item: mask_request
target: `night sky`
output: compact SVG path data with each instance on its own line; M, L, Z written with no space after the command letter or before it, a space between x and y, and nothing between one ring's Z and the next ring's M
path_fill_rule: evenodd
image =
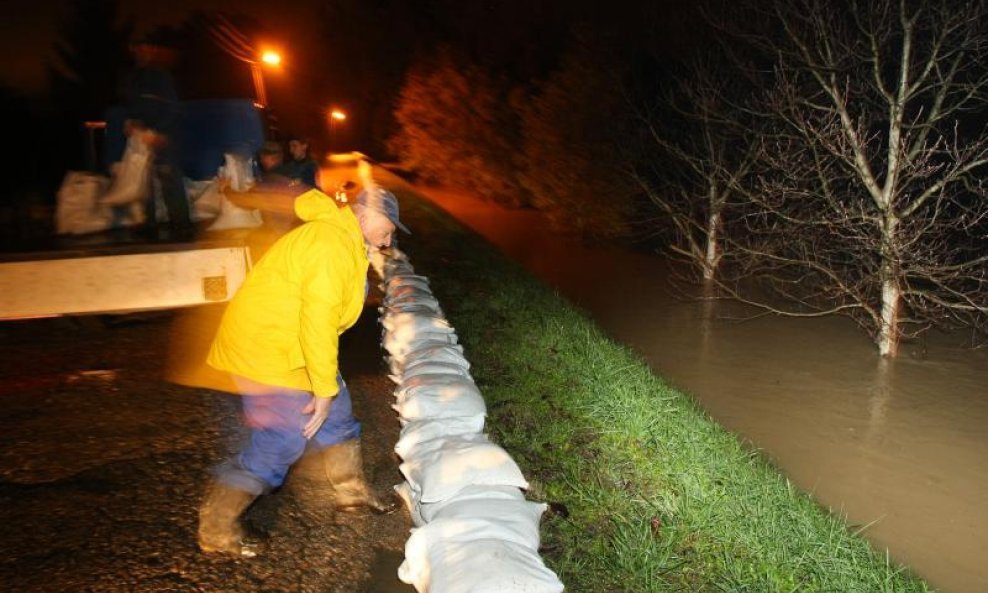
M582 13L584 18L596 26L605 20L618 29L627 29L627 35L648 36L661 44L689 43L691 32L681 19L695 3L684 0L621 0L605 3L588 0L475 1L445 2L439 0L431 4L456 15L449 19L465 30L477 29L479 42L492 33L490 39L503 43L536 44L540 43L538 25L565 18L564 14ZM319 28L318 7L325 4L325 0L293 0L289 3L254 0L166 0L155 2L140 0L119 0L119 13L133 16L139 34L160 25L178 25L193 11L221 11L255 18L279 38L271 40L281 47L287 64L292 64L293 49L300 49L303 53L319 43L324 32ZM60 23L64 22L69 12L70 0L36 0L21 2L0 20L0 84L28 94L44 90L46 64L52 61ZM417 14L422 4L409 0L403 15L382 14L381 18L407 19L411 13L418 22L418 30L428 35L428 24L433 18L428 14ZM655 16L642 20L642 6ZM369 3L374 7L385 3ZM352 26L341 22L341 27Z
M589 31L608 47L632 48L661 62L698 46L691 18L693 2L686 0L517 0L296 0L288 3L254 0L116 0L119 23L133 22L135 39L159 27L188 24L194 13L223 13L233 18L259 49L267 44L280 52L284 63L277 70L263 68L269 111L277 122L274 135L303 134L313 139L315 149L325 148L328 137L336 137L336 148L358 149L379 155L396 127L389 117L409 67L438 48L451 47L481 67L500 75L522 90L531 90L549 75L580 33ZM36 111L30 123L20 124L20 135L35 135L33 126L46 125L46 134L73 133L82 117L71 109L92 114L119 92L127 63L106 64L119 75L95 86L90 72L86 93L116 85L109 95L85 101L61 76L49 94L50 69L57 65L57 46L76 5L100 0L39 0L22 3L0 23L0 92L10 106L26 95ZM181 99L254 98L249 66L226 56L223 64L207 58L202 46L181 47L179 67L173 69ZM337 107L348 113L346 124L330 129L326 114ZM46 158L54 170L75 165ZM51 112L64 112L64 121L54 121ZM57 142L74 146L80 142L65 137Z
M70 2L66 0L37 0L17 3L16 9L10 10L0 21L0 84L25 92L32 93L42 91L46 82L46 64L52 61L60 23L68 16ZM262 20L271 30L284 32L284 40L275 40L283 45L288 55L293 44L307 46L317 40L317 32L312 24L318 0L292 0L290 10L286 10L283 4L253 0L167 0L159 2L149 2L142 0L120 0L120 13L133 15L139 34L160 25L177 25L193 10L238 12Z

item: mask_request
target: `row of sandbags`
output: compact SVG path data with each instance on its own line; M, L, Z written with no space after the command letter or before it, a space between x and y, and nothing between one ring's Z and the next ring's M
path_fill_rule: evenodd
M398 412L401 431L395 450L403 462L399 468L407 481L394 487L409 510L415 526L405 546L405 559L397 571L401 581L414 585L419 593L475 593L494 592L559 593L565 588L556 575L545 566L539 554L539 523L547 505L526 500L523 491L529 486L516 463L504 449L489 440L484 432L486 407L454 329L450 326L429 287L429 279L416 273L403 252L393 248L391 258L376 266L382 274L384 295L380 321L392 379L396 384L394 409Z

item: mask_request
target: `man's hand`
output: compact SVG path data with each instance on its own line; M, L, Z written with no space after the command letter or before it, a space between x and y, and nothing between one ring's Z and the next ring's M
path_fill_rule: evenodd
M306 406L303 410L304 414L312 414L312 418L308 421L303 429L303 436L307 439L311 439L318 431L328 416L332 402L332 398L323 398L313 396L312 400Z

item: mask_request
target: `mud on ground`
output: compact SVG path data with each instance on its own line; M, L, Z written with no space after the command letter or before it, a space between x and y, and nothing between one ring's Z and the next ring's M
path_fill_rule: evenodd
M300 479L291 480L280 490L259 500L247 513L246 526L265 541L266 554L250 561L201 555L195 544L197 509L211 468L234 450L244 435L236 396L207 388L178 385L165 380L178 360L193 360L200 356L220 309L203 308L184 312L109 318L52 319L0 324L0 523L0 590L25 593L54 591L367 592L413 591L397 581L396 572L411 523L404 509L391 516L335 513ZM341 365L353 395L355 414L363 422L365 464L372 486L385 494L401 479L393 449L399 428L391 407L393 386L386 376L374 310L368 308L356 327L342 337Z

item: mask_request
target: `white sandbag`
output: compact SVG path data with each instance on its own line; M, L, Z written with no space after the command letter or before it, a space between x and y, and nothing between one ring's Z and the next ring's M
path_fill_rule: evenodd
M434 419L481 415L486 415L486 407L483 399L477 392L459 388L448 388L442 398L432 394L422 394L405 397L391 407L405 420Z
M431 361L462 365L469 370L470 366L464 355L464 351L462 345L456 344L428 344L420 348L411 351L407 353L403 360L406 367L411 367L420 362Z
M448 374L470 379L472 382L472 378L468 370L461 365L448 363L428 361L422 361L414 366L406 366L402 373L389 375L395 382L400 384L414 377L429 374Z
M99 199L109 185L111 180L103 176L79 171L68 171L56 195L57 200L55 218L56 234L81 234L101 231L109 228L111 221L110 209L100 206Z
M224 165L219 168L218 176L227 180L231 189L235 191L242 192L246 191L255 185L255 178L253 172L253 167L250 158L243 155L231 153L224 153Z
M473 380L467 368L460 364L424 360L418 362L413 366L406 365L403 370L390 373L388 376L392 381L399 385L403 384L406 380L422 375L453 375Z
M241 208L235 205L220 192L219 201L219 212L214 222L208 227L208 231L255 228L263 223L262 213L258 210ZM226 152L224 165L219 169L218 177L225 179L232 190L240 192L248 191L255 183L250 160L243 156Z
M385 275L384 267L386 262L387 257L385 253L378 249L372 249L368 251L368 259L371 269L373 269L376 276L383 279Z
M438 301L434 295L428 292L416 289L412 287L404 287L394 292L389 292L382 301L383 305L387 307L398 304L411 304L415 303L438 304Z
M394 486L394 490L396 494L405 506L409 513L415 526L420 526L426 522L419 513L420 505L418 499L419 494L412 489L408 482L403 481L399 484Z
M453 417L438 419L420 419L409 421L401 429L399 438L394 448L395 452L404 459L411 456L419 447L422 443L431 441L435 442L437 446L441 444L438 440L450 437L459 437L470 438L477 436L480 441L489 442L482 433L485 419L484 415L475 415L462 417Z
M410 275L415 273L413 267L408 260L407 255L393 246L390 250L391 257L387 258L383 266L383 273L382 278L386 280L394 276L403 275Z
M420 365L435 363L444 364L461 367L465 370L469 370L470 364L462 353L462 348L459 344L439 347L431 346L424 350L417 350L409 352L404 361L405 369L410 370ZM452 350L455 348L459 350Z
M467 498L453 497L433 513L430 522L451 520L458 521L469 521L480 519L490 522L479 533L475 532L476 536L507 540L526 547L534 552L538 551L540 539L539 530L540 520L548 505L524 500L517 500L473 497Z
M222 194L219 188L219 179L201 180L197 181L186 178L185 183L186 193L190 201L190 211L191 219L196 222L215 218L220 212L222 204Z
M446 319L442 317L433 315L424 315L406 312L387 316L381 319L381 325L388 332L409 331L415 332L424 331L437 331L443 333L452 333L454 330Z
M152 153L147 143L149 137L155 133L149 131L141 132L134 131L129 137L124 152L118 165L113 167L113 178L109 188L100 198L100 203L106 206L119 206L134 203L144 203L148 198L150 171L152 164Z
M389 277L384 283L387 290L392 293L397 294L404 291L411 291L432 294L430 283L427 277L414 274L397 274Z
M428 449L420 444L421 453L417 451L400 465L399 469L414 489L420 492L420 501L424 503L437 502L450 498L463 488L470 485L513 486L527 490L528 484L517 465L504 449L493 443L478 442L465 437L451 437L444 439L440 446Z
M420 298L425 299L435 299L433 293L427 288L422 288L412 285L404 285L388 289L384 301L385 305L397 302L404 302Z
M225 196L220 195L220 212L215 221L209 226L207 230L214 231L234 229L253 228L260 226L263 222L262 216L260 211L255 209L246 209L238 207L231 202Z
M450 345L457 344L458 339L455 333L447 333L423 332L415 336L410 332L402 332L401 334L394 332L386 335L382 341L382 346L394 357L398 357L403 360L404 356L409 352L417 349L435 345L448 344Z
M424 458L432 458L439 450L453 446L465 447L471 444L476 445L487 445L492 444L485 433L469 433L465 434L442 436L429 440L422 440L415 444L408 447L403 458L404 461L415 463ZM420 483L408 481L419 496L422 491ZM433 420L439 423L443 420Z
M388 260L395 262L403 262L408 263L409 259L408 255L404 252L396 247L392 247L390 251L392 256Z
M479 389L471 378L457 375L445 375L429 374L415 376L404 381L395 391L396 403L393 407L401 417L408 420L432 418L445 418L486 414L486 405Z
M428 286L421 286L417 284L404 284L394 285L389 281L385 287L385 291L388 296L388 301L392 301L418 295L426 297L434 296Z
M492 501L516 501L525 502L524 494L519 488L511 486L500 486L478 485L466 486L449 499L433 503L420 503L420 493L412 488L407 481L393 487L395 492L408 510L415 527L420 527L433 520L447 505L460 503L466 501L477 501L478 504L483 505Z
M409 378L405 381L395 391L395 396L398 402L417 394L427 394L437 397L440 401L455 398L462 391L470 391L480 395L479 389L472 379L456 375L442 374L428 374Z
M437 301L432 302L414 302L394 303L387 306L382 306L377 309L383 316L387 316L402 313L412 313L428 315L433 315L443 317L444 313Z
M463 540L456 536L483 528L483 522L476 520L468 522L458 521L454 526L436 521L414 530L406 545L405 560L400 566L398 572L399 579L414 586L419 593L561 593L565 588L555 574L547 568L537 553L522 545L496 538Z
M396 275L389 278L381 287L383 291L393 290L404 287L410 287L417 288L418 290L431 292L429 279L426 276L409 274L403 275Z
M469 372L470 365L463 354L462 346L455 344L447 344L437 345L430 343L424 347L409 352L402 356L386 356L385 358L393 375L401 375L404 371L418 365L430 363L437 363L453 365L461 367Z
M471 485L465 487L446 500L430 503L421 503L418 499L419 493L415 492L408 486L410 497L416 505L415 512L424 524L436 518L448 505L458 504L470 501L475 501L482 506L491 501L506 501L525 502L524 492L517 487L509 486Z

